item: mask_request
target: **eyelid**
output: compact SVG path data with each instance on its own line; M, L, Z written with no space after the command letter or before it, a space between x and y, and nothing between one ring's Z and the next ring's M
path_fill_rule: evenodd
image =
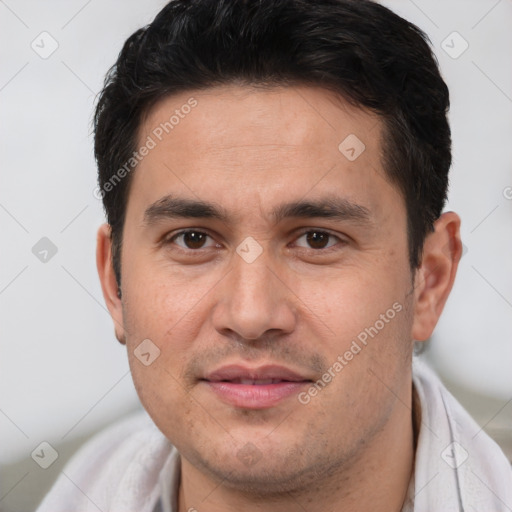
M175 239L180 236L184 235L191 232L194 232L206 235L208 237L213 241L214 241L216 246L220 246L221 245L216 239L208 230L203 228L198 228L190 227L188 228L181 229L174 232L168 233L163 236L160 242L163 245L169 245L175 243ZM202 247L198 249L191 249L175 244L178 248L183 250L197 252L211 247L213 246L206 247Z
M299 239L305 235L312 232L322 233L326 234L330 237L337 239L337 243L322 249L315 249L310 247L306 247L296 246L300 249L316 252L316 253L325 252L333 249L337 247L340 243L344 245L348 243L347 239L338 233L334 233L328 229L322 228L303 228L294 236L294 243Z
M186 251L197 252L214 247L218 247L222 245L217 241L217 237L211 234L208 229L202 228L187 227L178 230L174 232L168 233L163 236L160 241L160 245L169 245L175 242L176 238L190 232L195 232L204 234L212 240L215 244L215 246L202 247L198 249L191 249L175 244L179 249ZM309 227L299 229L294 235L293 243L295 243L298 239L311 232L324 233L331 237L336 239L338 242L325 248L319 249L297 246L300 249L317 253L326 252L336 247L340 244L347 244L348 242L347 237L337 233L333 233L330 229L322 228Z

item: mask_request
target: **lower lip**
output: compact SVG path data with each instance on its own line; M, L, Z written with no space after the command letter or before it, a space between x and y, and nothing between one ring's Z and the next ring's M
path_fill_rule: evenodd
M260 409L273 407L286 398L292 395L299 393L302 388L310 383L306 381L293 382L291 381L284 381L279 383L259 385L253 385L241 384L224 381L219 382L203 381L222 400L227 403L241 408L252 409Z

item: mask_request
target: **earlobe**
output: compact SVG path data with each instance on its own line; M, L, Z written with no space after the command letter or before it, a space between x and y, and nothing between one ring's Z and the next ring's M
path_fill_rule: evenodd
M412 335L414 340L423 341L430 337L439 319L454 282L458 265L462 254L462 244L460 238L460 218L453 212L446 212L440 216L434 225L434 231L427 236L424 245L421 264L416 272L414 293L415 297L414 316Z
M111 229L108 224L104 224L98 229L97 238L96 260L98 273L100 280L103 294L106 305L114 322L115 333L116 337L120 343L125 344L126 342L123 319L122 305L120 297L120 290L117 283L112 263L111 236Z

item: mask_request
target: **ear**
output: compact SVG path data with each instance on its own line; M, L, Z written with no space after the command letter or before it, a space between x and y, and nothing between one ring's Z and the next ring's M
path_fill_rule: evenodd
M110 225L104 223L99 229L97 235L97 240L96 261L103 294L106 305L114 322L115 333L116 337L120 343L125 344L126 340L124 328L122 304L121 300L118 294L119 290L114 271L112 261L112 253L111 230Z
M459 261L462 255L462 244L460 238L460 218L455 212L446 212L440 216L434 225L434 232L430 233L425 240L420 267L416 270L414 291L415 297L414 316L412 334L414 340L423 341L430 337L438 321L453 285Z

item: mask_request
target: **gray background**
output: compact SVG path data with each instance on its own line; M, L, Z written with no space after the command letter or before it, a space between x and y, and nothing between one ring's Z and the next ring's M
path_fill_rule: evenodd
M165 1L41 1L0 0L0 68L1 150L0 224L2 234L0 276L0 509L5 512L32 511L77 446L105 425L139 407L129 373L125 349L114 340L112 323L104 306L95 266L95 232L103 217L100 201L94 197L95 175L90 121L96 93L100 90L104 74L113 63L125 39L140 26L150 21ZM512 214L512 86L511 47L512 0L397 0L384 3L425 30L430 37L451 92L454 153L449 208L462 216L462 237L467 250L461 262L456 284L426 355L450 387L481 424L512 455ZM43 440L54 446L60 456L49 469L41 469L30 456Z

